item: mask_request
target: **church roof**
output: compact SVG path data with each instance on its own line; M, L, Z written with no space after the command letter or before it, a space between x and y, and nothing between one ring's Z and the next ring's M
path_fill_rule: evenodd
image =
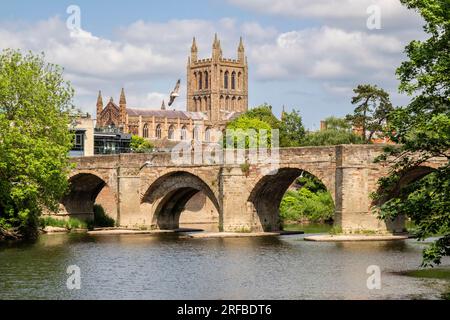
M175 110L164 110L146 109L126 108L127 112L129 116L140 116L162 118L176 119L189 120L189 119L196 120L207 120L206 114L199 112L190 112Z
M229 112L231 113L227 113L224 118L226 119L224 120L231 121L236 119L243 114L245 113L241 112Z
M120 108L116 103L111 100L111 102L110 100L106 106L105 106L104 110L108 108L110 106L114 107L115 109L120 110Z

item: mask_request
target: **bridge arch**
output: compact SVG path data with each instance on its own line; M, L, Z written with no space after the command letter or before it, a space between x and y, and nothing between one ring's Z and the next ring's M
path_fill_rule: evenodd
M404 188L417 181L420 180L435 170L434 166L423 165L410 168L400 173L400 177L398 181L393 188L384 194L378 201L374 201L372 205L380 206L384 203L395 197L399 196ZM391 221L387 221L386 224L387 229L393 232L403 232L407 231L405 223L407 218L404 216L398 216L397 218ZM383 189L378 188L377 193L383 193Z
M253 227L254 231L262 231L266 232L282 230L282 226L279 207L286 192L293 183L301 176L306 173L316 178L322 182L326 189L331 193L333 199L335 201L334 188L330 180L324 179L322 174L313 170L308 170L295 167L287 167L279 169L272 174L261 176L254 185L247 200L248 206L253 212Z
M94 206L97 203L102 205L108 215L117 220L117 211L116 196L108 184L105 178L93 171L82 171L75 173L69 177L69 192L63 198L61 202L64 209L63 213L70 217L78 218L84 220L93 220Z
M203 179L196 175L186 171L175 171L166 174L160 177L154 182L150 186L142 198L141 204L150 204L152 215L151 223L153 228L165 230L175 229L179 228L181 214L185 208L186 204L196 195L201 192L210 200L220 215L219 204L216 196L212 190Z

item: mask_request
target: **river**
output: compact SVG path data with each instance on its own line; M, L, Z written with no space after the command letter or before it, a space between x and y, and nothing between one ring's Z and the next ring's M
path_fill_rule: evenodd
M395 242L322 243L303 241L303 235L258 238L192 239L180 235L152 235L92 236L85 234L42 235L36 243L7 245L0 246L0 299L439 299L449 287L449 282L444 280L415 278L401 275L400 272L417 269L421 262L421 252L425 245L414 240ZM81 290L69 290L65 284L69 275L65 272L71 264L79 267L81 278ZM368 290L367 285L367 268L372 265L379 266L381 271L381 289ZM450 268L450 259L444 259L444 268ZM314 227L311 232L321 231L319 227Z

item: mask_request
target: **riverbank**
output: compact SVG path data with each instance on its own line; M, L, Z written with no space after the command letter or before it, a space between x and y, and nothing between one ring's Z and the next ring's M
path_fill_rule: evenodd
M445 300L450 300L450 268L433 268L429 269L425 269L413 270L397 273L397 274L415 278L428 279L434 279L440 281L445 281L444 286L445 284L446 288L442 294L441 298Z

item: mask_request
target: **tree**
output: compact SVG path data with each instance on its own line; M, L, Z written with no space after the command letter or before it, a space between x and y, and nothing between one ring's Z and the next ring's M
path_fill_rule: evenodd
M386 122L387 115L394 109L390 101L389 94L384 90L372 85L359 85L353 92L357 95L352 98L352 104L359 104L355 109L353 115L347 115L346 119L352 123L354 127L362 129L362 136L365 143L370 143L375 133L381 132Z
M280 147L297 147L301 145L304 139L305 135L305 129L302 123L302 119L298 111L294 110L289 113L283 112L281 124L280 129Z
M269 124L272 129L280 129L281 123L279 119L274 116L272 110L272 106L266 103L264 104L259 106L248 111L244 114L245 117L253 119L257 119L267 123L268 124Z
M68 112L72 104L73 90L70 83L64 81L61 67L44 62L44 55L23 54L19 51L5 50L0 56L0 238L30 238L37 235L38 218L44 208L56 210L60 199L65 193L68 186L67 176L70 169L68 153L73 143L73 135L69 130L70 119Z
M345 144L359 144L363 143L362 137L352 132L351 125L345 119L341 119L333 117L330 117L325 120L325 129L317 132L310 132L306 134L302 145L307 146L327 146Z
M248 117L244 113L244 115L234 120L227 125L227 130L235 130L236 134L234 138L234 147L239 147L239 142L243 143L245 138L245 147L248 148L250 147L250 139L248 135L248 130L254 130L256 134L255 137L257 146L259 146L260 134L260 130L267 130L267 147L271 147L271 126L267 123L263 121L256 118L252 118ZM226 136L225 134L224 139L225 146L227 146Z
M424 265L440 264L442 256L450 255L450 150L450 2L442 0L401 0L402 4L419 12L425 20L424 30L430 37L424 41L412 41L405 49L408 59L396 70L400 81L400 92L405 93L412 97L410 104L397 109L390 114L386 133L391 140L399 144L399 146L386 148L385 152L378 160L392 162L390 174L379 181L381 193L375 196L380 212L380 217L386 220L394 219L400 215L408 215L417 227L417 239L422 240L432 235L438 234L443 235L424 251ZM401 187L400 180L403 175L433 157L441 157L445 163L428 175L406 186Z
M237 119L246 118L240 125L239 129L249 129L249 120L252 119L267 123L271 129L279 130L279 139L280 137L279 146L282 147L293 147L300 146L305 134L305 131L300 114L295 110L290 113L283 112L282 119L281 121L272 114L272 105L264 104L246 112ZM227 127L230 128L235 125L232 124ZM244 121L247 124L243 125ZM264 124L262 127L266 127Z
M154 149L154 145L150 142L141 137L134 135L133 135L131 139L130 147L132 152L135 153L145 153L150 152Z

